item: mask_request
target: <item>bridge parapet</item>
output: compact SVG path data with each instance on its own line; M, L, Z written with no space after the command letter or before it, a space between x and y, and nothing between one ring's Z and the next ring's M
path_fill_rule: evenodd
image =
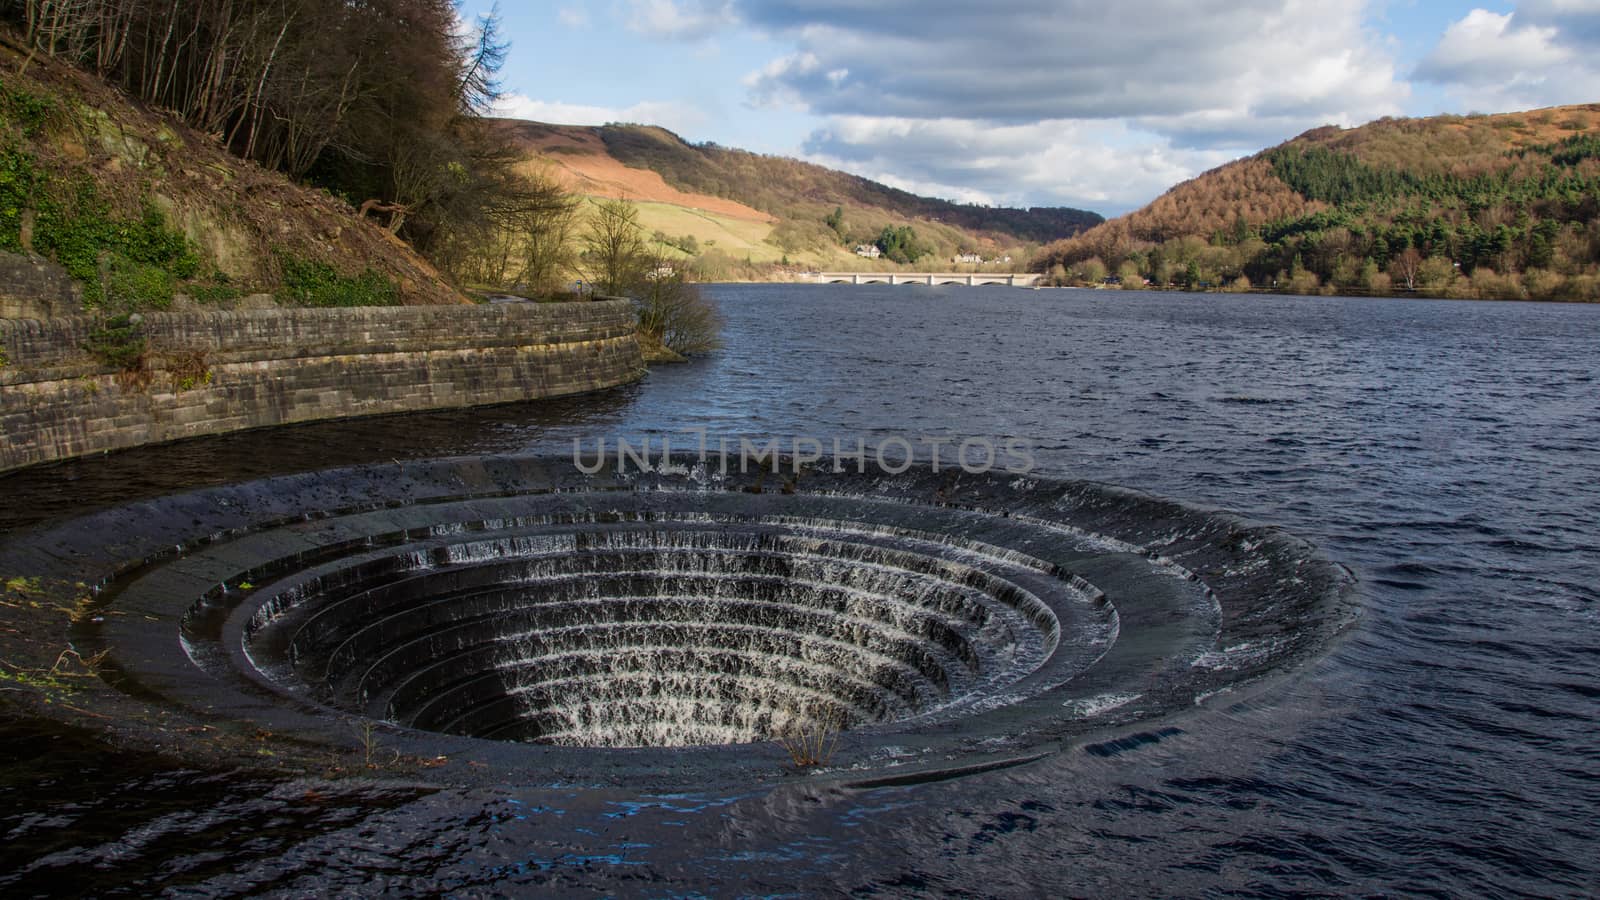
M953 285L973 286L990 285L1002 285L1020 287L1034 287L1043 276L1037 273L954 273L920 272L822 272L807 276L812 283L849 284L926 285L930 286Z

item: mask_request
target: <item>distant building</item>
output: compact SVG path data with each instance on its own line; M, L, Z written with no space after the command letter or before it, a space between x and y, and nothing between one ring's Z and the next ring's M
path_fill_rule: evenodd
M981 255L976 253L968 253L959 255L953 259L953 263L964 264L980 264L984 261Z
M855 251L856 256L872 259L878 259L881 255L881 250L876 245L865 244L856 246Z

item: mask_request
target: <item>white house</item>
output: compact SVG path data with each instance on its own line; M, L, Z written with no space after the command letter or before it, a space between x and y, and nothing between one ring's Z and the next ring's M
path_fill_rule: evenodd
M856 256L872 259L878 259L881 255L881 251L876 245L866 244L856 246L855 251Z

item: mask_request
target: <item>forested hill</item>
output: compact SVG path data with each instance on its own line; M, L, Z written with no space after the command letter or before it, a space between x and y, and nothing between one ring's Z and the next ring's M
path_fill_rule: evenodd
M875 207L906 219L924 219L1028 242L1044 243L1066 237L1102 222L1104 217L1090 211L1060 207L1006 208L962 204L917 195L858 176L790 158L759 154L709 143L692 145L664 128L631 125L607 125L598 132L610 154L627 166L653 170L678 189L734 200L781 218L789 218L802 211L844 205Z
M85 309L115 315L166 309L185 302L226 309L270 295L280 305L454 304L467 301L425 258L374 222L360 220L350 204L234 154L215 136L188 126L178 114L142 103L98 77L42 53L31 55L22 36L0 25L0 255L13 267L39 257L61 266L81 287Z
M288 4L165 0L159 3L115 2L0 3L0 251L44 256L83 284L87 306L118 314L171 306L182 295L198 303L248 302L270 292L280 304L465 303L456 286L475 283L484 259L506 259L502 237L566 204L557 187L525 179L481 115L496 101L495 74L507 51L491 14L466 29L453 0L297 0Z
M1179 185L1142 209L1045 248L1033 265L1070 282L1120 274L1121 281L1289 288L1302 293L1320 291L1387 293L1415 291L1439 296L1600 300L1600 103L1507 114L1380 120L1352 130L1327 126Z

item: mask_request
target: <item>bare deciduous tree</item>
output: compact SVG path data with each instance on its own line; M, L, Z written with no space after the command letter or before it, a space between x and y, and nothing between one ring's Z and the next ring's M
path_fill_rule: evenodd
M644 236L637 220L637 208L625 200L604 200L597 203L589 219L588 227L583 236L584 262L591 282L599 293L611 295L626 295L644 279L646 261Z
M1415 290L1422 265L1422 258L1419 252L1413 247L1407 247L1405 251L1395 257L1390 266L1389 274L1393 280L1402 284L1407 291Z
M495 75L506 54L492 14L464 34L450 0L0 0L0 14L21 25L32 53L60 57L92 69L147 102L171 110L242 155L295 177L310 177L358 202L368 198L409 211L393 226L422 251L452 245L451 233L471 231L525 201L506 157L483 138L481 116L497 99Z

